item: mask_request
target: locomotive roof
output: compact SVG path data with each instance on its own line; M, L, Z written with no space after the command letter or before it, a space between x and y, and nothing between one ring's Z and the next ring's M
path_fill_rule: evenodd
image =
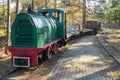
M40 27L38 28L42 27L41 28L44 26L48 26L49 24L48 25L48 20L52 20L50 19L51 17L42 16L41 14L35 13L21 13L19 14L18 14L16 19L15 22L15 23L19 21L20 20L24 20L28 19L31 23L31 24L36 26L37 28ZM13 24L14 26L14 23ZM40 25L42 26L39 26Z
M38 11L38 13L45 12L45 11L52 12L57 12L55 11L60 12L65 12L63 10L57 9L49 8L47 9L43 9Z

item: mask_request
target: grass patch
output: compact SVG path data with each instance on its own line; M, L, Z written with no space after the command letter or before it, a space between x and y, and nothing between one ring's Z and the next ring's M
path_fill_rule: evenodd
M117 73L117 76L120 80L120 71L115 72Z
M0 36L5 36L6 33L4 29L0 29Z
M0 29L0 48L3 48L5 44L5 35L6 33L4 29Z
M5 45L5 37L4 36L0 36L0 48L3 48Z

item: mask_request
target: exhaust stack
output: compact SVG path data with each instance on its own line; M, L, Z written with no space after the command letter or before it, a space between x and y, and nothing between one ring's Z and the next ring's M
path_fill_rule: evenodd
M31 1L29 1L27 11L29 13L33 13L33 10Z

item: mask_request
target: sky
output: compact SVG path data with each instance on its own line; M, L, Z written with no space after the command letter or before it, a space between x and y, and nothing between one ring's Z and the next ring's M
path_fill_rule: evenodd
M0 3L4 3L2 2L5 1L3 2L7 4L7 0L0 0Z
M3 5L3 1L4 1L4 5L5 4L7 4L7 0L3 0L0 0L0 4L1 2ZM15 3L11 3L11 7L14 8L15 7Z

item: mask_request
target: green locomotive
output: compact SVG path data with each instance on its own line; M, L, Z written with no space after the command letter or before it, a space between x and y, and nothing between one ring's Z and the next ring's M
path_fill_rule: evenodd
M10 48L9 46L9 50L12 54L12 60L13 66L18 67L29 67L33 65L37 65L38 63L39 54L42 58L46 59L50 59L52 55L53 51L54 53L56 49L63 44L66 36L65 31L65 14L63 10L55 9L44 9L34 13L20 13L16 18L12 26L11 34L12 44Z

